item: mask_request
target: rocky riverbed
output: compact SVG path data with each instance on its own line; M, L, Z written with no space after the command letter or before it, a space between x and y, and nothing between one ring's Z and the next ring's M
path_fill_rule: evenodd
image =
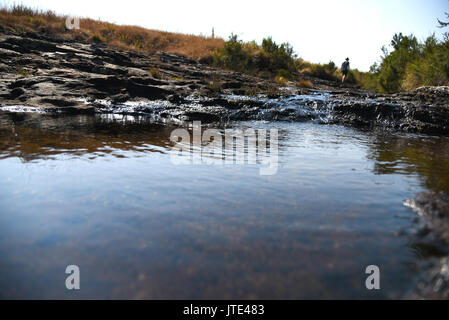
M101 44L89 44L52 38L37 33L29 33L21 36L0 34L0 103L3 109L48 111L118 113L146 113L165 120L182 121L200 120L207 122L236 120L303 121L311 120L326 123L338 123L354 126L380 126L402 131L449 135L449 87L420 88L413 92L391 95L378 95L350 86L342 86L338 83L302 76L313 83L313 88L308 89L291 86L280 87L273 81L218 69L175 55L160 53L149 56L130 51L118 51ZM316 93L325 93L325 99L309 99Z

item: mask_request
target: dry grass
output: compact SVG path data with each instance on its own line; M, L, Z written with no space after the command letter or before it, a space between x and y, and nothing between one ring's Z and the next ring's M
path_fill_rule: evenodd
M152 67L154 68L151 68L150 72L153 78L160 79L161 77L161 73L159 69Z
M49 34L68 39L76 39L88 42L97 43L101 42L113 47L128 50L136 50L141 52L150 54L159 51L170 53L183 55L192 59L199 59L209 57L218 49L222 48L224 44L224 40L219 38L211 38L200 36L181 34L152 30L147 29L135 26L122 26L90 19L80 19L80 30L67 30L65 24L66 17L57 15L51 11L45 12L32 9L22 6L15 6L10 8L0 8L0 24L4 29L17 34L22 34L30 31Z
M287 80L287 79L281 76L277 76L275 79L277 83L281 86L287 86L288 81Z
M304 88L312 88L313 86L312 82L309 80L302 79L298 82L298 86Z

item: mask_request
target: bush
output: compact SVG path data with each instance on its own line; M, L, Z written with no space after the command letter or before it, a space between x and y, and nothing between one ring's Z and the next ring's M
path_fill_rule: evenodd
M153 78L160 79L161 77L161 73L159 69L152 67L150 70L150 74L151 74Z
M314 64L304 61L300 59L296 62L298 70L299 70L303 73L322 79L327 80L334 81L338 81L341 76L334 62L331 61L327 64Z
M295 70L295 64L294 60L296 57L293 48L289 43L285 43L278 45L273 41L271 37L267 37L269 38L263 39L262 45L263 53L267 58L269 62L268 69L274 72L281 70L291 71Z
M417 58L419 53L419 44L416 38L412 35L408 36L403 36L401 32L400 34L395 34L391 42L391 46L394 49L390 54L385 47L382 48L384 55L383 60L380 66L379 79L379 86L381 91L389 93L397 92L401 87L401 83L405 76L407 64Z
M101 43L106 41L106 39L100 35L98 34L94 34L91 36L91 40L96 43Z
M368 90L373 91L377 91L378 80L378 76L375 72L374 70L373 70L369 72L360 72L359 70L355 69L350 71L348 75L348 79L349 83L354 83L359 85Z
M312 88L313 86L312 82L309 80L302 79L298 82L298 86L300 87L307 88Z
M279 69L278 72L278 77L281 77L287 79L291 79L292 77L292 75L289 70L281 69Z
M237 35L232 34L227 42L225 42L223 49L216 51L213 57L214 61L214 64L218 65L218 66L242 72L248 70L248 64L250 57L248 53L243 48L242 42L238 39Z
M286 43L279 45L269 37L264 39L261 46L254 42L244 43L238 39L236 35L231 35L228 41L224 45L222 49L216 51L213 57L213 64L220 67L226 68L231 70L253 74L263 75L269 73L273 77L288 79L294 78L292 74L296 71L294 50L290 44Z
M421 86L440 86L449 84L449 40L444 43L439 43L433 36L428 38L423 46L421 55L416 59L408 63L406 68L404 77L401 84L401 89L408 91Z
M390 52L384 47L382 49L384 53L381 64L377 70L378 78L378 88L380 92L393 93L402 90L409 91L421 86L432 86L449 85L449 38L444 41L440 41L433 35L427 38L425 42L421 43L412 35L406 37L401 34L395 34L391 43L392 51Z

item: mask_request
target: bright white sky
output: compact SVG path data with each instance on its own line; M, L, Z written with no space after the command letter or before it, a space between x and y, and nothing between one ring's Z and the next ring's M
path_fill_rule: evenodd
M326 63L332 60L340 65L347 56L351 58L352 67L367 71L372 64L380 58L382 45L389 44L394 32L414 33L420 40L435 32L439 37L443 31L437 27L437 18L444 19L444 12L449 12L449 0L271 0L228 0L224 1L202 0L178 0L148 1L128 0L124 1L74 0L0 0L0 5L21 4L41 9L50 9L61 14L95 18L114 23L136 25L148 28L174 32L209 35L214 26L216 36L227 38L233 32L245 41L256 40L259 44L264 37L271 36L277 43L290 42L299 56L308 61Z

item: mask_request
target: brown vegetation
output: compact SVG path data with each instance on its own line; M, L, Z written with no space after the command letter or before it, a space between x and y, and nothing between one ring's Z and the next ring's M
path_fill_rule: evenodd
M53 12L49 11L46 12L34 10L23 6L13 6L12 8L0 8L0 25L4 30L18 34L22 34L28 32L37 32L56 36L67 39L77 39L95 43L103 43L121 49L128 49L137 50L146 53L153 53L157 51L183 55L192 59L199 59L209 57L218 49L222 48L224 44L223 39L150 30L135 26L121 26L86 18L80 19L80 29L67 30L66 25L66 17L57 15Z

